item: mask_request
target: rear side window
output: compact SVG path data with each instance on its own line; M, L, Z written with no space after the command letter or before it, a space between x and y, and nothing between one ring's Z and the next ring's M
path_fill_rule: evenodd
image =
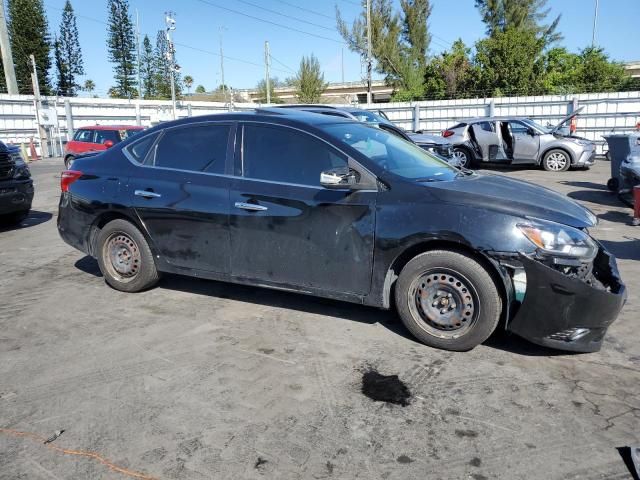
M154 166L159 167L171 168L183 170L221 174L225 173L225 163L230 126L221 124L207 124L201 125L168 129L161 138L156 148Z
M490 122L480 122L478 125L480 128L481 129L488 132L494 132L493 124Z
M81 130L77 130L73 138L74 141L83 142L88 142L92 143L93 141L93 130L87 129L79 129Z
M128 153L139 163L143 163L143 162L158 136L158 132L154 134L148 135L142 138L138 141L127 147Z
M96 130L95 143L101 144L108 140L112 141L115 144L120 142L120 137L117 131L113 130Z
M277 182L316 186L320 186L320 172L340 167L348 167L347 159L325 143L307 134L290 128L253 125L244 126L243 162L243 175L246 177Z

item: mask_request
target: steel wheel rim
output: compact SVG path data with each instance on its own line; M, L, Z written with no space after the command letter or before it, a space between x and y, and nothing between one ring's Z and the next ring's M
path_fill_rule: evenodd
M466 167L467 165L468 158L465 152L460 150L455 150L454 153L454 157L457 161L457 165L460 167Z
M461 337L470 331L475 324L480 312L479 297L473 284L462 274L451 269L435 268L424 272L413 281L408 291L408 301L410 310L415 319L419 320L420 327L432 336L444 339L453 339Z
M548 156L547 160L547 164L551 170L555 171L559 171L565 168L567 161L566 155L562 153L558 152L554 152Z
M114 232L109 237L105 243L103 249L103 257L104 263L112 277L113 277L124 283L134 280L140 271L141 263L141 259L140 250L137 244L130 236L123 232Z

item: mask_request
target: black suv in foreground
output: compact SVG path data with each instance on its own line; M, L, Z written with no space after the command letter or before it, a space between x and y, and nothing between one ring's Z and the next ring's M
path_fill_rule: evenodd
M67 243L96 258L107 283L118 290L133 292L153 287L163 272L276 288L386 308L394 305L410 333L429 346L453 350L469 350L487 339L499 325L538 344L574 351L595 351L625 302L626 292L613 257L587 231L597 220L591 212L564 196L525 182L453 168L420 148L389 133L358 122L292 110L275 110L194 117L162 124L90 158L76 160L73 170L62 172L58 232Z
M0 224L14 224L19 223L27 217L31 208L34 192L30 171L20 153L20 148L13 146L8 146L0 141Z

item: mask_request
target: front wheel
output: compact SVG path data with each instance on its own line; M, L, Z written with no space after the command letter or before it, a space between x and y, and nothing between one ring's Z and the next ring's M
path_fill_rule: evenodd
M555 149L546 153L543 159L542 164L543 168L547 171L558 172L562 172L568 170L571 164L570 157L564 150Z
M471 153L467 149L460 147L456 147L453 151L454 166L461 168L470 168L472 164L472 160Z
M464 254L446 250L434 250L419 255L410 261L402 270L396 284L395 291L396 308L405 326L418 340L432 347L456 351L464 351L469 350L485 341L494 331L499 321L502 310L502 301L494 280L486 269L475 260Z
M97 258L100 269L107 283L115 289L126 292L138 292L150 288L156 284L159 278L151 250L145 238L137 228L126 220L118 219L110 222L102 228L98 236L96 246Z

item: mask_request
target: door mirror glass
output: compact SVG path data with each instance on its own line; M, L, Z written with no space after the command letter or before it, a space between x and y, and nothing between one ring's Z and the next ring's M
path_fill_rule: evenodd
M103 144L107 149L112 147L114 144L115 143L111 140L105 140L103 143Z
M357 176L354 170L346 168L339 168L323 171L320 173L320 183L323 187L331 189L339 189L350 188L357 184Z

